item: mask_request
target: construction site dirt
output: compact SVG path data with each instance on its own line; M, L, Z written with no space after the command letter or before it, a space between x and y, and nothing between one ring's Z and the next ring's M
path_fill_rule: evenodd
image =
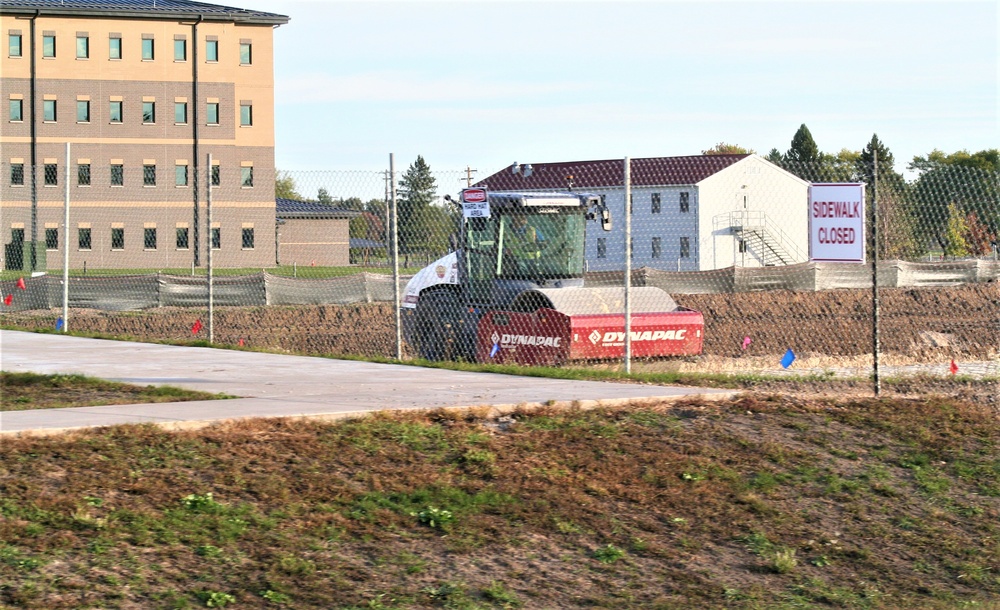
M780 355L791 349L801 357L822 356L846 358L871 354L873 343L873 299L871 291L847 290L796 292L783 290L751 293L673 295L680 306L702 312L705 320L704 356L742 359ZM936 288L883 289L879 291L879 340L881 353L894 360L917 363L938 361L944 358L987 360L995 358L1000 350L1000 285L993 283ZM395 353L395 317L391 303L380 302L363 304L241 308L235 307L215 308L213 318L213 339L217 343L311 355L352 355L364 357L393 357ZM208 308L160 308L148 310L115 312L71 309L66 325L72 331L130 338L142 341L207 339ZM0 319L5 326L29 329L55 329L61 310L4 313Z

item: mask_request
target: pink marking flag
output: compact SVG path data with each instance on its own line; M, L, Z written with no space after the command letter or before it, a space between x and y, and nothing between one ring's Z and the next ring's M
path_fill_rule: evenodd
M26 284L23 277L20 277L17 282L16 284L17 288L21 289L22 290L26 290Z
M746 350L749 345L750 345L752 341L750 337L749 336L745 336L742 343L742 350Z
M193 335L198 333L201 329L203 325L200 320L196 320L192 327L192 333Z
M3 301L4 305L8 306L12 304L13 296L12 294L7 294Z
M949 370L952 375L956 375L958 371L958 366L955 361L956 360L952 359L950 365Z
M244 345L244 339L242 338L240 338L238 344L241 347L245 346Z

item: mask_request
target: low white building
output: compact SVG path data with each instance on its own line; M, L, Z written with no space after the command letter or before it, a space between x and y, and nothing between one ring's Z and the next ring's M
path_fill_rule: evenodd
M701 155L693 156L631 159L631 223L633 268L646 267L677 271L697 271L739 266L766 266L798 263L808 261L808 203L809 183L756 155ZM476 184L493 190L588 192L603 195L615 223L611 232L603 232L597 222L588 225L586 260L590 271L620 270L624 268L625 234L624 159L612 160L523 164L495 173Z

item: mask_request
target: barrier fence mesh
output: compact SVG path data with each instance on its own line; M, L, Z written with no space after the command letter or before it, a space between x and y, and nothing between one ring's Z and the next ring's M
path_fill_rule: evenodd
M1000 234L1000 175L994 169L927 163L903 175L866 157L799 163L742 154L516 165L489 171L433 171L422 158L384 171L263 171L250 165L203 159L125 166L118 160L83 159L69 154L32 167L4 159L0 211L3 234L2 323L9 326L93 332L149 339L205 339L216 343L299 353L555 364L583 362L642 370L870 375L877 357L883 374L999 375L1000 340L997 239ZM462 188L486 189L488 206L470 192L463 207Z

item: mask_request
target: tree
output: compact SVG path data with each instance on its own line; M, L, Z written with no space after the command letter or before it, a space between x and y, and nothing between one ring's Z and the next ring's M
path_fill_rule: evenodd
M822 178L817 161L821 160L819 150L807 126L803 123L793 136L790 149L781 157L781 165L788 171L805 180L816 182L826 181ZM773 149L772 154L778 152Z
M302 195L297 192L294 178L287 172L279 170L276 172L275 187L275 197L280 198L294 200L303 200Z
M397 193L398 199L398 240L400 251L405 254L428 249L431 244L431 240L435 227L431 225L435 221L431 208L436 195L436 181L423 157L418 155L416 161L411 164L400 180Z
M334 205L336 202L326 189L323 187L319 187L317 194L317 201L322 204L330 205Z
M703 155L724 155L735 154L746 155L755 153L754 149L747 149L735 144L729 144L724 142L720 142L710 149L701 151Z
M785 160L795 163L811 163L819 160L819 149L810 132L806 125L802 124L793 137L791 142L791 146L785 155Z
M914 200L921 211L919 227L921 238L928 243L936 243L944 252L951 242L949 225L953 223L951 207L953 203L965 218L975 216L975 223L969 223L970 254L979 255L984 242L993 242L1000 233L1000 152L996 148L972 153L963 150L949 155L936 149L926 156L915 156L908 168L918 171L920 175L914 187Z
M965 217L961 212L957 204L953 203L948 205L948 218L944 235L943 252L945 256L959 257L967 256L971 253L969 245L966 240L966 236L969 232L969 227Z
M888 148L874 133L872 138L854 159L854 179L862 181L866 184L867 204L870 210L876 196L878 201L878 219L879 259L903 259L917 257L923 250L917 238L917 222L912 201L912 194L902 175L894 171L894 157Z
M784 161L783 156L777 148L772 148L767 155L765 159L777 165L782 165Z

